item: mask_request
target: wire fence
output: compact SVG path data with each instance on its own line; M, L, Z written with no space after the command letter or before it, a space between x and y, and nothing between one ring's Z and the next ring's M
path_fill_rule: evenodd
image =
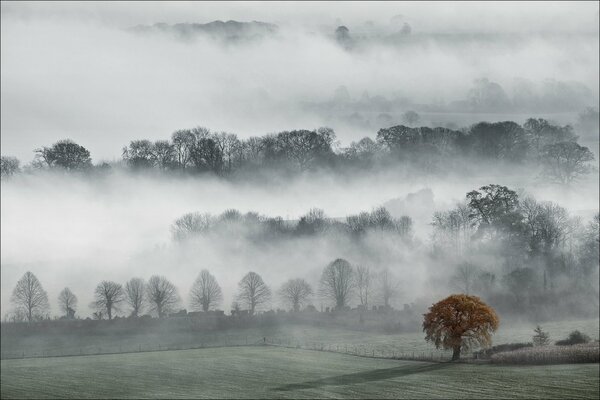
M278 347L302 349L345 354L363 357L391 359L398 360L422 361L437 362L445 362L450 361L451 357L446 352L422 351L411 351L389 348L376 348L367 344L360 345L336 344L317 342L303 342L289 338L265 338L265 344Z
M418 361L445 362L450 360L449 353L441 351L416 351L405 348L383 347L367 343L359 344L340 344L311 341L306 341L293 337L247 336L215 334L177 343L153 343L149 342L141 343L124 342L118 343L104 343L97 345L49 347L41 349L33 348L0 352L0 359L14 359L83 356L135 353L214 348L252 346L272 346L295 349L300 349L344 354L363 357Z

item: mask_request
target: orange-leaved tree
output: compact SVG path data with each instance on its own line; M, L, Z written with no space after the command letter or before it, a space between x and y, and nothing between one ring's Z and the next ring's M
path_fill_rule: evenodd
M499 323L499 319L495 311L478 297L462 294L452 295L430 307L428 313L424 315L423 330L426 334L426 340L434 343L436 348L453 349L452 361L460 358L461 349L465 350L474 345L485 347L491 345L491 334L497 330Z

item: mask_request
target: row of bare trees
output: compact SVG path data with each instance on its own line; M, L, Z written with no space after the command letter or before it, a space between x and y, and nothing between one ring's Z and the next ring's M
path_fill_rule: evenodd
M94 312L94 319L111 319L125 304L134 318L145 312L150 312L161 318L176 310L182 302L177 289L165 276L154 275L146 282L140 278L131 278L125 285L112 281L104 280L97 285L94 292L94 300L90 305ZM387 269L376 275L371 272L370 268L363 266L354 267L347 261L340 258L326 266L322 275L318 294L335 305L335 309L347 308L355 293L364 309L370 304L375 285L372 283L378 283L378 292L386 307L390 305L390 301L397 293L398 284ZM34 274L28 271L17 283L11 299L16 309L15 315L21 315L14 320L26 320L30 322L47 316L49 308L48 297L40 282ZM246 309L251 315L269 303L273 292L258 273L250 271L238 282L238 291L233 306L234 310ZM190 306L194 310L207 312L219 306L223 299L221 287L214 276L204 268L194 282L189 294ZM315 292L306 280L299 278L292 278L285 282L276 293L284 304L292 311L299 311L309 304ZM58 302L62 315L66 318L74 318L78 301L77 297L68 287L59 293Z

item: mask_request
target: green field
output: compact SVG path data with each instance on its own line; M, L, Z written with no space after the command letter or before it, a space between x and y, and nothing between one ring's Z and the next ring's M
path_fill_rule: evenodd
M212 346L222 346L258 344L265 338L270 342L294 347L311 348L322 348L334 351L363 354L368 354L386 357L398 356L403 354L410 357L423 354L427 357L442 358L451 356L449 352L439 350L425 341L423 332L410 332L387 334L346 329L328 326L322 327L306 325L289 324L285 325L206 332L180 331L146 331L134 334L130 333L111 334L103 331L83 335L77 333L65 334L3 335L1 344L2 358L10 358L88 354L149 351L168 348L179 349ZM551 342L566 338L571 331L577 329L594 339L598 339L599 319L590 319L545 323L541 325L550 335ZM499 331L493 337L493 344L531 341L535 324L507 322L501 324Z
M306 350L288 349L265 346L223 348L110 355L65 357L1 361L1 398L190 398L434 398L599 398L599 364L592 364L515 367L488 365L433 363L385 360Z

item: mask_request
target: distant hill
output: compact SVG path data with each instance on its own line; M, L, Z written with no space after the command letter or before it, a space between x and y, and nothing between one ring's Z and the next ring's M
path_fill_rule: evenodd
M175 24L157 23L153 25L138 25L129 29L132 32L140 34L162 34L173 35L177 38L183 40L192 40L198 37L209 37L216 40L231 42L243 41L261 39L275 34L278 30L278 26L273 24L258 21L242 22L230 20L225 22L219 20L207 23L179 23Z

